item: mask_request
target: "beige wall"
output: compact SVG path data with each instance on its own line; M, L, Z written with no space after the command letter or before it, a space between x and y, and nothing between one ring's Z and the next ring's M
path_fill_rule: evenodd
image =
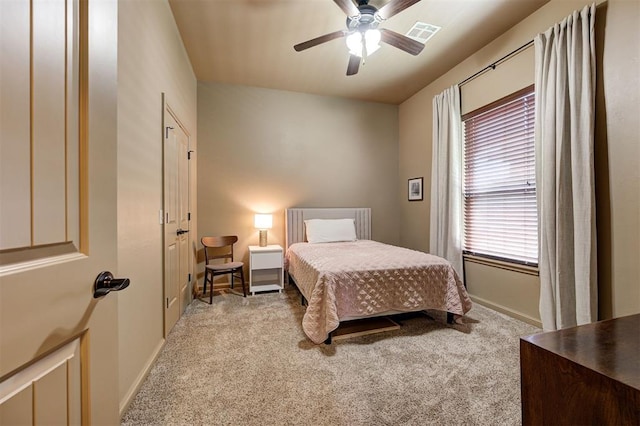
M637 27L640 20L640 2L632 0L618 0L605 3L599 7L596 23L598 62L598 70L596 108L596 133L595 156L598 241L598 276L601 287L599 304L601 317L608 318L640 312L640 77L640 32Z
M197 84L167 1L150 0L120 1L119 3L118 84L118 253L119 275L131 278L130 287L119 294L119 394L121 411L127 406L163 344L163 266L162 226L159 222L159 211L163 208L162 187L162 92L166 93L168 102L191 134L191 144L196 144L196 96Z
M640 37L636 25L640 20L639 3L631 0L611 0L599 5L596 18L598 51L596 155L600 299L600 318L608 318L640 312L640 208L640 181L638 170L640 135L639 120ZM408 177L425 175L425 200L429 199L431 159L432 98L446 88L458 83L523 44L585 4L581 1L552 0L509 31L400 105L400 132L399 149L400 169L398 187L403 189ZM467 262L466 266L468 290L477 300L525 319L539 319L538 309L539 285L536 277ZM533 73L531 69L532 48L522 55L462 88L463 110L468 111L532 83ZM410 203L401 200L400 240L403 245L422 250L429 250L429 202Z
M269 243L284 245L284 209L291 207L372 207L372 231L375 239L394 244L399 242L399 223L396 186L398 171L398 110L396 106L267 89L209 83L198 83L198 182L199 236L208 235L235 234L239 236L238 258L247 261L246 246L258 243L258 231L253 228L253 214L257 212L274 213L274 228L268 232Z

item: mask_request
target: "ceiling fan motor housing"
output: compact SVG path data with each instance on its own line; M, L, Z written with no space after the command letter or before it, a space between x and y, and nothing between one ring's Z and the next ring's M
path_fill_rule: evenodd
M383 19L379 16L377 8L368 4L363 2L357 7L360 13L358 16L348 17L346 21L348 29L351 31L356 30L363 32L369 29L376 29Z

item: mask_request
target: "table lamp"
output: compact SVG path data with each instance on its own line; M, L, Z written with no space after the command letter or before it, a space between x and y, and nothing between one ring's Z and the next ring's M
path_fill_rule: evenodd
M267 246L267 230L272 228L272 214L255 214L254 223L255 228L259 229L259 246L263 247Z

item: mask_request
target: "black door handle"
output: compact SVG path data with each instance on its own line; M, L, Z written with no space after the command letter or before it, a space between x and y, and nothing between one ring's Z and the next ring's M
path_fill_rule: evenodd
M119 291L124 289L129 286L130 282L129 278L122 278L118 279L114 278L111 272L107 271L102 271L97 277L94 283L94 293L93 297L96 298L102 297L106 295L112 291Z
M181 235L189 232L189 230L184 230L180 228L178 228L176 232L177 235Z

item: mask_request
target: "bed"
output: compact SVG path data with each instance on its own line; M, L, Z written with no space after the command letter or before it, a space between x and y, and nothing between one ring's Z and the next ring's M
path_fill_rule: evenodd
M432 309L444 311L457 316L465 315L471 308L471 303L464 286L451 264L444 259L426 253L381 243L371 240L371 211L367 208L337 209L308 209L296 208L286 210L286 240L285 269L307 303L302 325L305 334L316 344L330 341L331 332L339 326L340 322L369 317ZM343 228L340 232L334 232L338 224Z

